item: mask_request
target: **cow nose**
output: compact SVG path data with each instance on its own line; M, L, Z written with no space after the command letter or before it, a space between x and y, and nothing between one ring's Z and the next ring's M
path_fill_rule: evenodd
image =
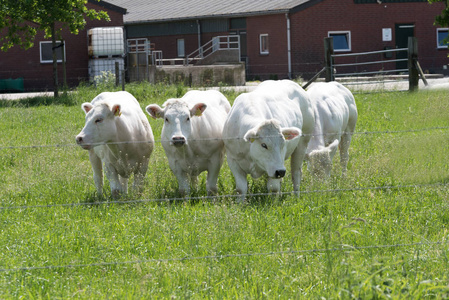
M76 138L76 142L79 144L83 142L83 138L81 136L77 136Z
M185 138L181 136L175 136L177 137L173 137L172 140L174 146L181 146L185 144L186 142Z
M285 176L286 170L276 170L275 173L275 178L283 178Z

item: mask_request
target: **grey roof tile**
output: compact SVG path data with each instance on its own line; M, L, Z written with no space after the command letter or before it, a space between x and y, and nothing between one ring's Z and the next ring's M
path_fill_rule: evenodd
M193 19L199 19L211 17L219 17L242 16L261 14L280 13L287 12L288 10L311 1L312 0L261 0L257 1L251 0L186 0L107 0L110 4L125 8L128 12L124 17L125 24L136 23L156 22L172 20Z

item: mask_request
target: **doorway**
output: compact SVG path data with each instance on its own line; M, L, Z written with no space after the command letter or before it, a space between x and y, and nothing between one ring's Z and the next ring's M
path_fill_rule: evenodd
M396 24L395 27L395 40L396 48L407 48L408 46L408 38L414 36L415 26L414 24ZM396 62L396 69L408 69L408 65L407 61L399 61L401 62ZM404 59L408 58L408 52L404 51L399 51L401 52L396 52L396 59Z

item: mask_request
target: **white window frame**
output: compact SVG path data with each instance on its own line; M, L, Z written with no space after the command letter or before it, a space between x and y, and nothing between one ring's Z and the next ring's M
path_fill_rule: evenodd
M42 64L49 63L53 63L53 59L47 60L49 59L43 59L43 52L42 45L45 44L50 44L51 46L52 42L50 41L40 41L39 45L40 57L40 63L44 63ZM62 46L64 50L64 55L65 61L67 61L66 56L66 46L65 41L63 46ZM62 63L62 59L57 59L57 63ZM57 53L60 53L60 49L58 48L56 49ZM59 44L63 41L56 41L56 44Z
M181 38L179 40L178 38L176 42L177 44L177 57L185 57L185 39Z
M436 38L437 48L440 49L448 49L448 44L444 45L440 45L439 36L439 32L442 31L446 31L448 34L449 36L449 28L437 28L436 34Z
M263 55L268 55L269 53L269 35L267 34L260 34L259 36L260 54ZM263 41L265 38L265 42L264 44ZM263 47L264 45L265 44L266 47Z
M332 37L332 35L346 35L348 43L348 48L346 49L335 49L335 43L334 46L334 52L348 52L352 51L351 38L351 31L329 31L328 33L328 37Z

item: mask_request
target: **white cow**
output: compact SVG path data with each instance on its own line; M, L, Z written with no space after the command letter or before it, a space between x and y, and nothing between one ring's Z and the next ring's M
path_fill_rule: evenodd
M102 195L103 183L103 176L102 165L104 164L105 172L110 184L112 196L117 197L123 193L127 193L129 175L134 174L134 181L133 188L139 191L147 170L150 157L153 150L154 139L151 127L137 100L129 92L104 92L95 97L91 103L82 103L81 108L86 113L84 129L76 136L76 142L84 149L89 150L89 158L92 166L95 185L98 193Z
M355 129L358 115L354 97L350 91L338 82L331 82L327 83L315 83L307 92L312 102L315 114L315 125L313 135L308 147L306 158L308 162L309 171L318 178L330 177L332 165L332 161L338 146L340 149L340 160L342 168L342 175L345 175L349 158L349 148L352 135Z
M252 178L258 178L264 174L268 175L267 189L272 192L280 192L281 178L287 173L283 162L291 156L291 168L294 191L298 193L302 174L302 165L314 123L314 115L308 95L297 83L287 80L279 81L264 81L252 92L239 95L236 99L226 122L223 134L226 149L228 164L235 178L237 192L243 199L247 192L247 174L251 174Z
M165 119L161 135L161 142L167 156L170 168L177 178L180 194L184 196L190 194L190 181L194 187L197 183L197 176L202 172L208 170L206 186L209 195L217 193L217 183L219 172L223 162L225 153L222 138L223 126L231 107L225 96L217 91L189 91L181 99L169 99L164 103L162 108L155 104L149 105L145 108L151 117Z

